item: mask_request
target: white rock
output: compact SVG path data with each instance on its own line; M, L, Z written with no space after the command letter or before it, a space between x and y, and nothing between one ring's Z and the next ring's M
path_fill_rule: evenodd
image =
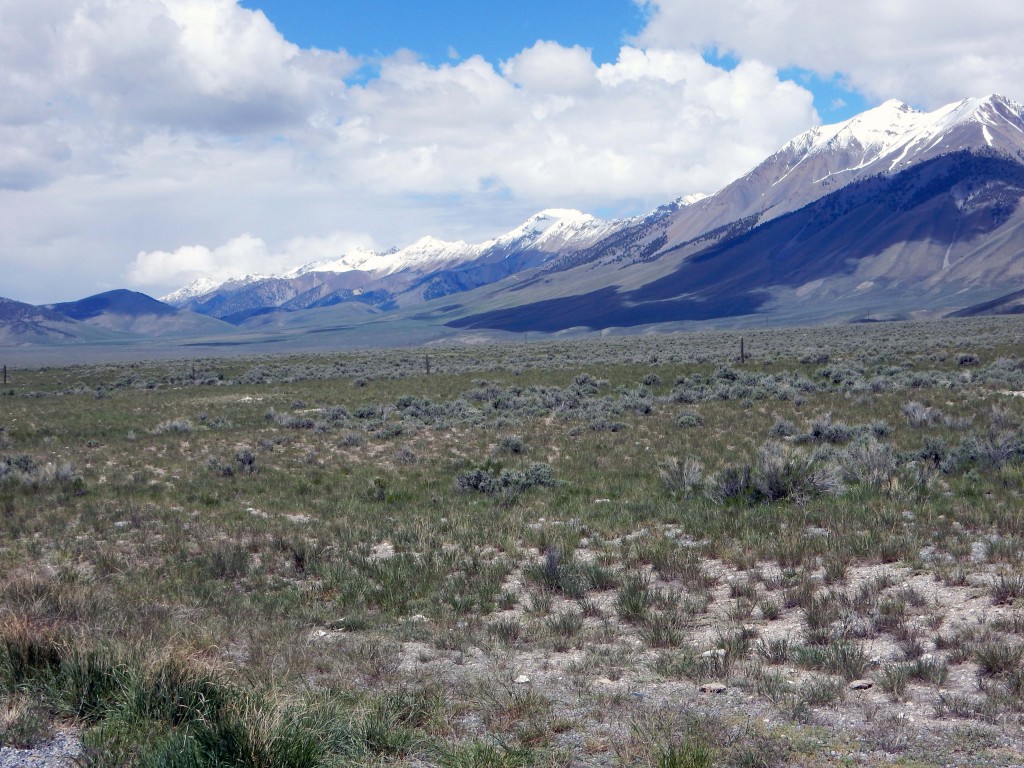
M700 692L704 693L721 694L727 690L727 685L720 683L707 683L700 686Z
M700 654L700 658L715 658L724 659L726 655L725 649L716 649L712 650L706 651Z
M385 541L374 546L369 557L370 560L385 560L394 557L395 553L394 545L389 542Z

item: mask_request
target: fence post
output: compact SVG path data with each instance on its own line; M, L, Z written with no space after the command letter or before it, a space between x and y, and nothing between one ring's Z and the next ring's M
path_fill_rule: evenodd
M7 383L7 366L3 364L3 384L6 385Z
M425 362L425 370L427 375L429 375L431 371L431 368L429 354L425 354L424 358Z
M745 354L744 343L744 339L741 335L740 340L740 363L745 365Z

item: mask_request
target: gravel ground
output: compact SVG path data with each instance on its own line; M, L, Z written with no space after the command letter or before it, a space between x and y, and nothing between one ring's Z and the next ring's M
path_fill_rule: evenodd
M77 734L72 731L59 731L51 741L32 749L26 750L4 747L0 748L0 768L70 768L75 765L75 759L81 755L82 748Z

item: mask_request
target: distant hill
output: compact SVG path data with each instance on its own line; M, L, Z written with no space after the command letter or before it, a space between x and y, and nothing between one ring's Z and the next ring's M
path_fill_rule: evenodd
M106 335L87 327L64 315L44 307L39 307L5 298L0 297L0 345L18 346L28 344L47 344L73 342L86 339L95 340Z
M116 289L75 301L47 305L48 309L76 320L84 321L96 318L104 314L114 314L133 317L148 315L167 316L176 314L177 309L145 294L123 289Z
M220 320L177 308L139 292L118 289L91 296L77 301L48 305L47 309L54 311L93 327L124 334L146 337L200 336L230 334L234 332L233 326Z

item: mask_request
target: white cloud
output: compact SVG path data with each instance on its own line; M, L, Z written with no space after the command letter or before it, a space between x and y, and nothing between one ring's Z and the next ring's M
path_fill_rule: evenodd
M525 89L537 94L550 93L575 93L586 92L597 86L596 71L590 52L578 46L567 48L553 42L541 41L502 64L502 72L506 79Z
M594 205L610 200L641 199L655 205L681 193L718 188L816 120L809 92L789 82L780 82L774 70L754 62L729 72L706 63L698 53L624 48L617 63L596 67L587 51L540 42L502 65L500 72L478 56L455 66L432 67L403 57L384 62L379 79L351 90L346 98L347 120L338 128L334 150L359 178L370 179L376 187L440 194L474 192L495 180L518 196Z
M730 71L707 64L695 50L655 44L623 48L618 61L597 67L586 49L542 41L501 63L474 57L433 67L404 51L372 63L354 83L344 80L363 64L345 53L304 50L285 40L262 14L244 9L233 0L5 0L0 29L0 268L6 276L1 292L34 301L74 298L127 281L144 290L163 294L195 277L278 270L307 260L297 238L336 243L335 232L361 232L352 244L406 245L424 234L479 241L510 228L536 210L556 206L637 214L686 193L714 191L817 120L809 91L780 79L774 68L750 60Z
M638 42L648 46L676 48L716 48L744 59L756 59L778 68L801 67L827 77L840 76L853 88L874 99L898 98L929 108L968 97L996 92L1024 101L1024 57L1019 46L1024 25L1024 5L1014 0L992 0L986 3L965 3L960 0L728 0L712 3L695 0L636 0L652 15Z
M242 275L280 274L296 266L338 257L358 247L368 247L369 237L340 233L321 238L300 237L287 242L280 252L273 252L263 239L247 234L238 236L213 249L200 245L185 246L172 251L146 251L138 253L128 271L128 280L134 285L143 286L166 285L182 286L201 278L223 281Z
M19 85L51 93L54 107L87 108L99 119L137 120L167 127L250 133L255 130L284 127L302 119L330 94L337 75L350 71L356 64L346 55L304 51L283 39L262 13L244 10L232 0L82 0L73 4L64 0L35 0L31 6L52 13L47 25L51 30L38 51L19 52L3 61L5 71L15 74ZM10 32L21 35L39 20L34 13Z

